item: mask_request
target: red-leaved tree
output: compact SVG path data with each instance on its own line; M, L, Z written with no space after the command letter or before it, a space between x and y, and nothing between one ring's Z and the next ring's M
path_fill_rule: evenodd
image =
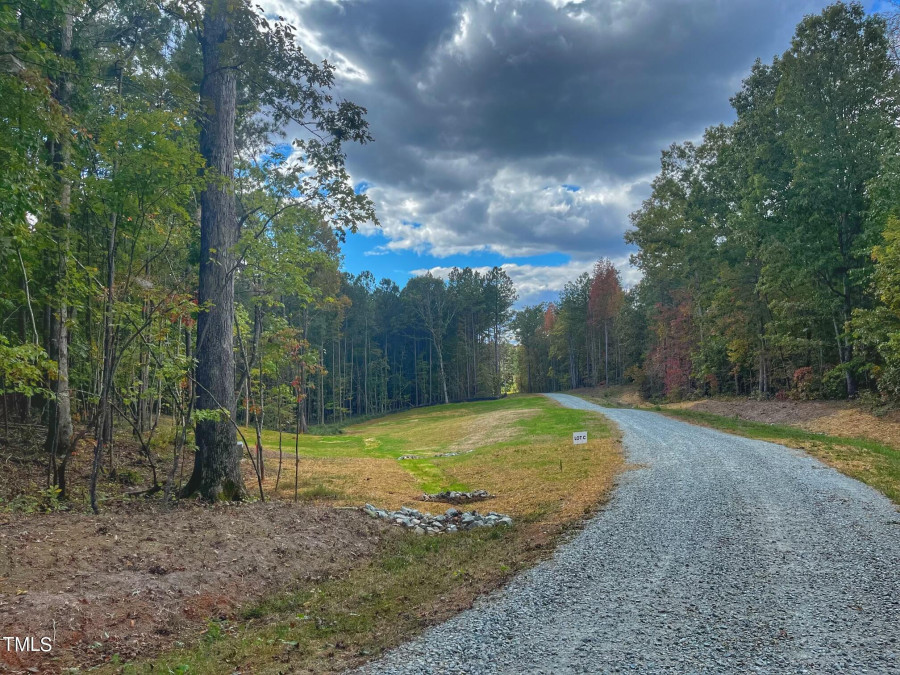
M608 383L609 379L609 335L611 324L621 309L624 299L624 295L616 268L608 258L603 258L595 264L589 299L588 316L588 322L593 328L603 327L604 380Z

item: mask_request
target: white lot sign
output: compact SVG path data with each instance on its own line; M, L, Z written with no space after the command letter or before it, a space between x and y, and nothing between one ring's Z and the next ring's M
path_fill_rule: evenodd
M582 431L580 432L573 432L573 445L583 444L587 443L587 431Z

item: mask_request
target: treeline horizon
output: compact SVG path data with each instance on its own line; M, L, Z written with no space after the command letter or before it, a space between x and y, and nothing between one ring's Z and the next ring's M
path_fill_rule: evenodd
M631 262L642 272L641 282L624 294L608 281L599 284L600 268L569 283L557 303L528 307L517 315L517 338L521 347L517 380L524 391L635 381L646 398L725 394L805 398L847 398L865 394L892 401L900 400L900 160L897 15L868 17L860 4L838 2L800 22L788 50L768 64L758 60L731 101L737 120L707 129L701 141L674 144L662 153L660 173L653 179L651 195L632 216L626 241L639 247ZM598 355L613 353L616 370L597 369ZM607 351L597 338L600 329L613 340Z

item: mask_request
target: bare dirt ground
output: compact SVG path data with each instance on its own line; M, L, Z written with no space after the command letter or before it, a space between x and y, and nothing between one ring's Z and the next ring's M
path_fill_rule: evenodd
M893 447L900 447L900 411L894 411L884 415L878 416L852 403L833 401L759 401L744 399L727 400L701 400L677 405L684 408L752 421L795 426L810 431L834 435L865 438L877 441Z
M356 511L276 502L265 504L203 506L190 502L165 511L158 506L132 504L97 515L62 513L27 516L0 514L0 636L57 636L51 654L21 655L0 648L0 672L55 672L67 666L106 663L115 653L124 661L138 654L146 656L205 631L210 620L232 617L241 608L298 580L323 580L339 576L367 558L385 533L385 527Z

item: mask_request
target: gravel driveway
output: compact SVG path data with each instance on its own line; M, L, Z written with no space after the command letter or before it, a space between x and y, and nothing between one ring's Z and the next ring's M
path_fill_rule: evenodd
M567 407L601 411L622 428L628 460L643 467L626 472L609 505L549 560L517 578L506 589L367 666L365 673L571 673L626 672L900 673L900 513L883 495L797 451L690 425L647 411L602 408L572 396L555 394L549 396Z

